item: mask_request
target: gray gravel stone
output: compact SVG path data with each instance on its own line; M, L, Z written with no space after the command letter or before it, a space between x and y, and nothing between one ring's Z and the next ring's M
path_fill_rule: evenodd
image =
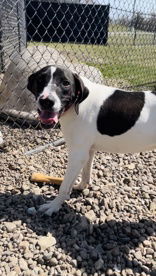
M153 255L154 254L154 250L151 248L147 248L146 250L146 254L150 254Z
M18 258L14 256L11 256L9 259L10 263L14 265L17 265L18 263Z
M89 194L89 188L88 190L87 188L83 190L83 192L84 196L88 196Z
M20 258L19 261L19 265L21 270L27 270L28 268L27 262L22 258Z
M147 240L144 240L143 242L144 246L148 246L147 247L151 246L151 241Z
M54 257L50 259L50 263L52 266L56 266L58 264L58 260Z
M44 237L44 236L39 238L38 243L39 247L40 245L41 250L44 250L56 244L56 239L50 235L46 237Z
M77 261L78 260L74 259L72 260L71 261L71 265L75 267L77 267Z
M27 250L25 254L24 253L24 258L27 260L34 258L32 257L34 256L32 252Z
M27 213L30 215L36 215L37 211L35 208L36 207L31 207L27 209Z
M86 213L85 214L86 218L91 221L94 221L96 218L96 216L93 210L91 210Z
M113 270L109 268L106 272L106 275L110 276L113 275Z
M16 229L16 224L12 222L5 222L4 225L6 228L7 232L14 232Z
M143 271L148 274L150 271L150 270L147 266L143 265L142 268Z
M104 264L104 262L101 258L95 262L95 269L98 270L102 269L102 268Z
M74 275L77 276L81 276L82 274L81 270L77 270L77 272L76 270Z
M141 260L142 259L142 255L141 251L138 251L134 253L134 257L135 256L137 260Z

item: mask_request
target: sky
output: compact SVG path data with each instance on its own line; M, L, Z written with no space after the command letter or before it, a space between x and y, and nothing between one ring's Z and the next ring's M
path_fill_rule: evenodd
M99 3L104 4L110 4L111 8L110 13L111 17L116 18L120 17L118 16L131 15L133 12L133 7L136 12L141 12L145 14L147 16L152 13L155 12L156 15L156 0L98 0Z

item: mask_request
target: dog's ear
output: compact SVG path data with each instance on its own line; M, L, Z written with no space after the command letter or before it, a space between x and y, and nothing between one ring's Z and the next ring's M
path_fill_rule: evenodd
M81 78L75 73L72 75L74 75L75 85L76 97L77 95L75 103L75 110L78 115L79 112L79 104L86 99L89 93L89 91L87 87L86 88Z
M37 86L36 77L36 73L31 74L28 78L27 87L27 89L33 93L35 95L37 91Z

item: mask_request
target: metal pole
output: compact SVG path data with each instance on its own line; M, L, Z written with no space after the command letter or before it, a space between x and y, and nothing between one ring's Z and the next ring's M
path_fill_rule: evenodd
M0 73L3 73L4 71L4 66L5 68L4 63L4 58L3 43L3 37L2 22L2 7L0 4Z

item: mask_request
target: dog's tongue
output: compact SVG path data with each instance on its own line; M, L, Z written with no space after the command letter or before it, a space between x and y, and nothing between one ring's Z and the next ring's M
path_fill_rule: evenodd
M47 111L41 111L39 115L41 122L45 124L51 124L55 123L55 125L58 121L58 113Z

